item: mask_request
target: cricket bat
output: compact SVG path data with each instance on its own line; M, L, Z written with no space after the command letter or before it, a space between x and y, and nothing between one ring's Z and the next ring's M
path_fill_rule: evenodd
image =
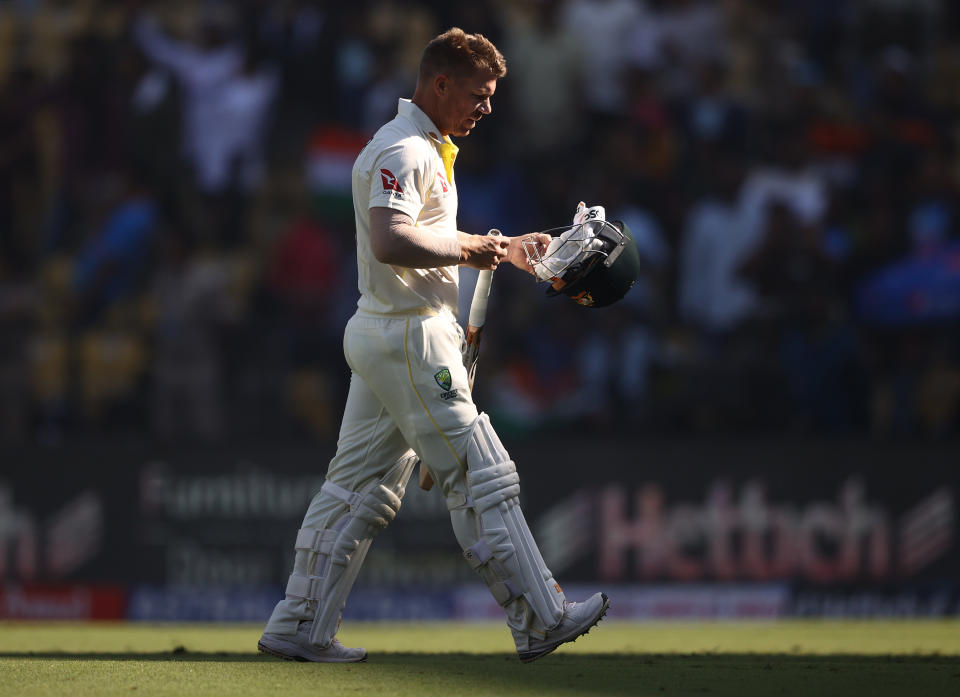
M462 359L468 375L468 385L472 392L475 379L479 353L479 347L486 316L489 296L494 270L484 270L479 272L477 281L471 302L467 326L465 333L465 344L462 355ZM425 490L430 490L434 483L430 474L421 461L419 468L419 486ZM498 236L502 234L499 229L490 229L486 235Z
M463 361L468 373L468 383L472 392L475 379L478 360L480 342L487 312L488 301L494 270L485 270L479 272L471 303L465 337L465 348L463 354ZM492 229L486 234L497 236L501 235L500 230Z

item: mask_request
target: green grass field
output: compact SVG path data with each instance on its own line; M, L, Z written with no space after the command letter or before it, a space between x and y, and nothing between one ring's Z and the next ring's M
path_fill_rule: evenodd
M367 663L332 665L293 663L258 654L254 648L262 627L248 625L0 623L0 695L36 696L47 695L241 695L283 697L290 695L405 695L425 697L444 695L630 695L636 697L675 695L717 697L861 695L910 697L960 695L960 621L845 622L825 621L789 621L765 623L629 623L606 620L585 637L530 665L518 663L507 630L500 624L346 624L339 635L346 645L364 645L371 654Z

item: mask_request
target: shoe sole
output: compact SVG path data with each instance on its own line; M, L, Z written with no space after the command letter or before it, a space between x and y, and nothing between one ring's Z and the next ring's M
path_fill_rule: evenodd
M364 662L368 659L366 653L361 659L338 658L334 658L318 660L305 657L301 655L284 653L280 650L266 645L260 640L257 647L259 651L276 657L285 660L300 662L342 663L353 662Z
M535 652L528 651L519 654L520 661L524 663L529 663L552 652L564 643L574 642L580 637L586 634L602 620L606 613L610 604L608 596L604 593L601 593L603 603L599 612L592 622L585 627L582 631L557 641L552 646L541 649Z

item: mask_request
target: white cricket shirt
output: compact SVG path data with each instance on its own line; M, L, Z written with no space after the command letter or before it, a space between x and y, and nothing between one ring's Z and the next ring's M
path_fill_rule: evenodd
M410 216L418 227L440 237L456 237L457 191L452 177L448 178L441 155L441 148L445 143L437 128L426 114L409 100L400 99L396 117L379 129L357 158L352 171L352 187L356 224L360 299L358 305L359 309L377 313L403 313L429 308L457 313L459 269L457 265L427 269L412 269L379 263L372 252L370 242L370 207L386 207L400 211Z

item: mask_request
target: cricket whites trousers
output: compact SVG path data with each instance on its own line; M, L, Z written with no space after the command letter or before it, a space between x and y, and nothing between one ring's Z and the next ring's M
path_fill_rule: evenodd
M446 500L455 534L466 557L504 608L515 637L541 633L559 622L563 612L563 593L546 568L518 507L519 477L485 415L480 415L474 406L461 356L462 330L452 314L430 310L387 316L360 311L349 320L344 335L344 353L352 374L335 456L330 462L324 486L310 504L297 539L294 570L287 587L287 597L276 606L265 631L292 635L301 620L316 620L312 641L324 646L335 634L342 608L373 536L387 525L396 514L417 457L426 465Z

